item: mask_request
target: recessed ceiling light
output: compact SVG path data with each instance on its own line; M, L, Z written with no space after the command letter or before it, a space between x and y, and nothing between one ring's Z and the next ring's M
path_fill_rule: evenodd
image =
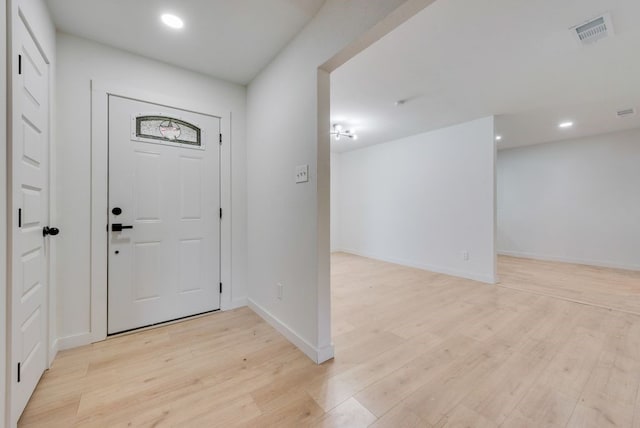
M495 138L496 141L500 141L502 140L502 136L501 135L497 135Z
M573 127L574 123L571 121L565 121L567 122L562 122L558 125L560 129L561 128L569 128Z
M170 27L175 29L179 29L183 28L184 24L183 20L177 16L172 14L163 14L162 16L161 14L161 19L164 24Z

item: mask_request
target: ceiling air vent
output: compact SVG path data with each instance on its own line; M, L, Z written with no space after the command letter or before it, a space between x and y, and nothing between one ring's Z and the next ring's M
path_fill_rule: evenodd
M579 42L585 45L590 45L613 34L613 27L610 13L606 13L606 14L593 18L582 24L572 27L571 30Z
M631 116L635 114L635 109L633 108L630 108L626 109L617 111L617 117L623 118L626 117Z

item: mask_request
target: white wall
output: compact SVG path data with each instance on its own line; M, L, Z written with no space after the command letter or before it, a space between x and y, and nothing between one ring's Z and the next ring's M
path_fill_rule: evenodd
M248 119L247 138L248 149L249 241L249 291L250 305L284 333L314 359L320 354L327 356L330 351L330 337L327 327L330 314L318 310L319 305L326 303L329 290L319 290L319 278L329 266L319 268L319 220L318 191L324 184L318 182L318 116L323 114L318 109L319 94L318 67L378 22L401 4L403 0L328 0L314 18L298 35L249 86L247 98ZM294 167L301 164L309 164L311 181L297 186L294 182ZM284 287L283 300L277 300L276 285L280 281ZM326 253L328 258L329 248L327 235ZM327 138L329 122L327 117Z
M239 305L246 303L246 244L246 174L245 115L246 89L242 86L218 80L65 34L58 33L58 104L58 143L57 160L59 234L58 271L58 335L69 343L73 343L73 338L88 334L90 327L90 180L91 175L90 138L90 79L109 84L113 83L147 93L160 94L217 112L223 109L223 133L231 135L231 210L225 211L232 222L231 258L232 304Z
M640 270L640 129L586 138L499 151L498 156L498 249L500 253L536 258L633 269Z
M495 166L494 120L490 117L398 140L340 154L339 205L340 230L339 243L341 250L373 258L491 283L495 282L494 172ZM469 255L468 261L462 256L465 250Z
M342 247L340 239L341 234L340 209L341 174L341 155L333 151L330 156L330 167L331 171L330 184L330 225L331 231L330 235L331 251L339 251Z

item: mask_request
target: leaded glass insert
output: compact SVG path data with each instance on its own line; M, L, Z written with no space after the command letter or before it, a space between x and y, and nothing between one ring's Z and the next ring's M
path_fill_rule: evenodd
M199 127L179 119L160 116L140 116L136 118L136 137L152 139L182 144L197 146L201 146L201 131Z

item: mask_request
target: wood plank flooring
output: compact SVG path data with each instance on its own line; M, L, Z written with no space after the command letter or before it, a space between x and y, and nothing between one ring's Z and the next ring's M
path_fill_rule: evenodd
M21 420L20 427L368 427L537 427L640 427L640 316L513 289L530 283L566 286L566 282L593 275L589 267L544 265L529 261L500 259L503 288L344 254L332 255L332 277L335 360L316 366L247 307L113 339L60 354L42 379ZM619 271L597 269L605 287L609 278L619 278ZM598 290L596 278L582 296Z
M578 302L640 314L640 271L635 271L616 269L606 269L590 266L525 259L505 256L499 256L499 269L500 285L509 288L562 298Z

